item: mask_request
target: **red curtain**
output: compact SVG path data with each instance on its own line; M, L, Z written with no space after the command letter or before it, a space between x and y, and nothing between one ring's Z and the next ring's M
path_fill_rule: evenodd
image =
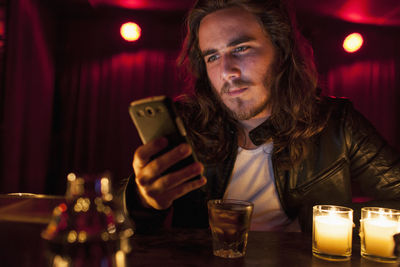
M22 191L33 192L43 192L45 185L45 179L47 172L51 133L51 123L53 108L54 78L54 60L51 54L52 46L51 36L47 34L53 25L48 23L49 12L44 8L39 10L40 5L35 4L29 0L19 0L17 1L9 1L9 12L8 16L5 78L3 96L1 125L0 162L0 192L18 192Z
M60 194L65 192L66 178L67 172L101 172L107 170L113 174L115 184L132 172L131 163L133 152L140 142L128 113L128 105L133 100L152 95L164 94L172 97L181 93L182 84L177 74L175 61L180 45L175 23L179 18L169 21L168 17L141 15L160 28L143 25L144 32L143 41L136 44L123 43L118 35L119 20L102 11L91 10L85 15L73 17L63 17L53 9L58 6L39 0L12 0L10 4L6 76L3 98L1 125L0 162L0 193L24 192Z
M364 60L350 64L337 66L329 71L326 76L327 85L326 92L327 94L351 99L355 107L368 118L385 138L395 147L400 148L399 134L400 118L400 111L399 107L400 103L399 77L396 77L396 63L394 57L386 60Z
M63 188L65 181L61 180L70 171L98 173L107 170L111 172L117 184L121 178L127 177L132 171L131 162L134 150L141 144L128 113L128 106L131 101L148 96L164 94L173 97L181 93L182 86L175 67L176 52L149 50L140 50L135 52L123 53L109 57L73 63L66 68L62 75L55 101L56 101L51 163L50 168L51 175L55 180L49 179L47 191L52 191Z

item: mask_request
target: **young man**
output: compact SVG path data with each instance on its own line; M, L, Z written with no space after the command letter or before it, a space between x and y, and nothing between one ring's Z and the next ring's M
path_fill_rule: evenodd
M352 191L357 187L361 192L375 201L367 205L399 207L400 193L400 157L384 141L361 115L353 109L349 101L320 97L317 88L317 77L313 62L311 49L298 33L281 0L200 0L190 12L187 21L188 31L181 59L188 67L194 78L194 95L181 98L177 105L184 120L195 151L201 161L171 174L160 175L170 166L191 154L190 146L183 144L153 160L149 158L166 146L166 139L155 140L136 149L133 162L134 174L127 185L125 198L128 209L139 230L150 230L168 224L179 227L208 227L208 222L206 201L215 198L234 198L252 201L255 205L251 230L310 231L312 206L318 204L329 204L353 207L356 214L364 204L352 203ZM194 181L189 180L204 171L204 177Z

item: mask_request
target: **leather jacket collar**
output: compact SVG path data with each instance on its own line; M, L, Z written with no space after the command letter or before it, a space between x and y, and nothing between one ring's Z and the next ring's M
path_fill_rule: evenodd
M252 142L257 146L258 146L264 143L271 138L274 138L276 131L270 119L267 119L267 120L249 132L249 136Z

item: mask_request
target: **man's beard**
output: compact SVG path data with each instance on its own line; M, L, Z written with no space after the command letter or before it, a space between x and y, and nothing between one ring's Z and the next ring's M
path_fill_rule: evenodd
M262 102L259 103L255 106L249 108L241 98L234 98L228 101L235 102L236 110L232 109L225 104L221 96L214 87L212 87L215 94L221 104L230 114L234 119L239 121L248 120L256 116L267 108L269 104L269 96L265 97ZM244 87L254 85L254 83L250 81L239 79L233 81L231 85L227 83L224 84L221 90L221 94L225 94L229 92L230 87ZM269 89L271 82L269 82L270 78L269 79L270 75L266 74L264 81L264 86Z
M262 102L257 105L252 107L248 110L247 111L245 105L243 102L240 98L236 98L232 101L235 101L236 103L237 110L235 111L227 107L229 109L236 120L241 121L248 120L256 116L260 113L266 109L269 103L267 98L265 98Z

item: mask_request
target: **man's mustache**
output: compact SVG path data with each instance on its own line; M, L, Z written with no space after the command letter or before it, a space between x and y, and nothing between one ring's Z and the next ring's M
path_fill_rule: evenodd
M226 82L224 83L221 89L221 93L223 94L227 93L233 88L238 88L245 87L253 85L253 82L247 80L237 79L236 79L231 82L232 83Z

